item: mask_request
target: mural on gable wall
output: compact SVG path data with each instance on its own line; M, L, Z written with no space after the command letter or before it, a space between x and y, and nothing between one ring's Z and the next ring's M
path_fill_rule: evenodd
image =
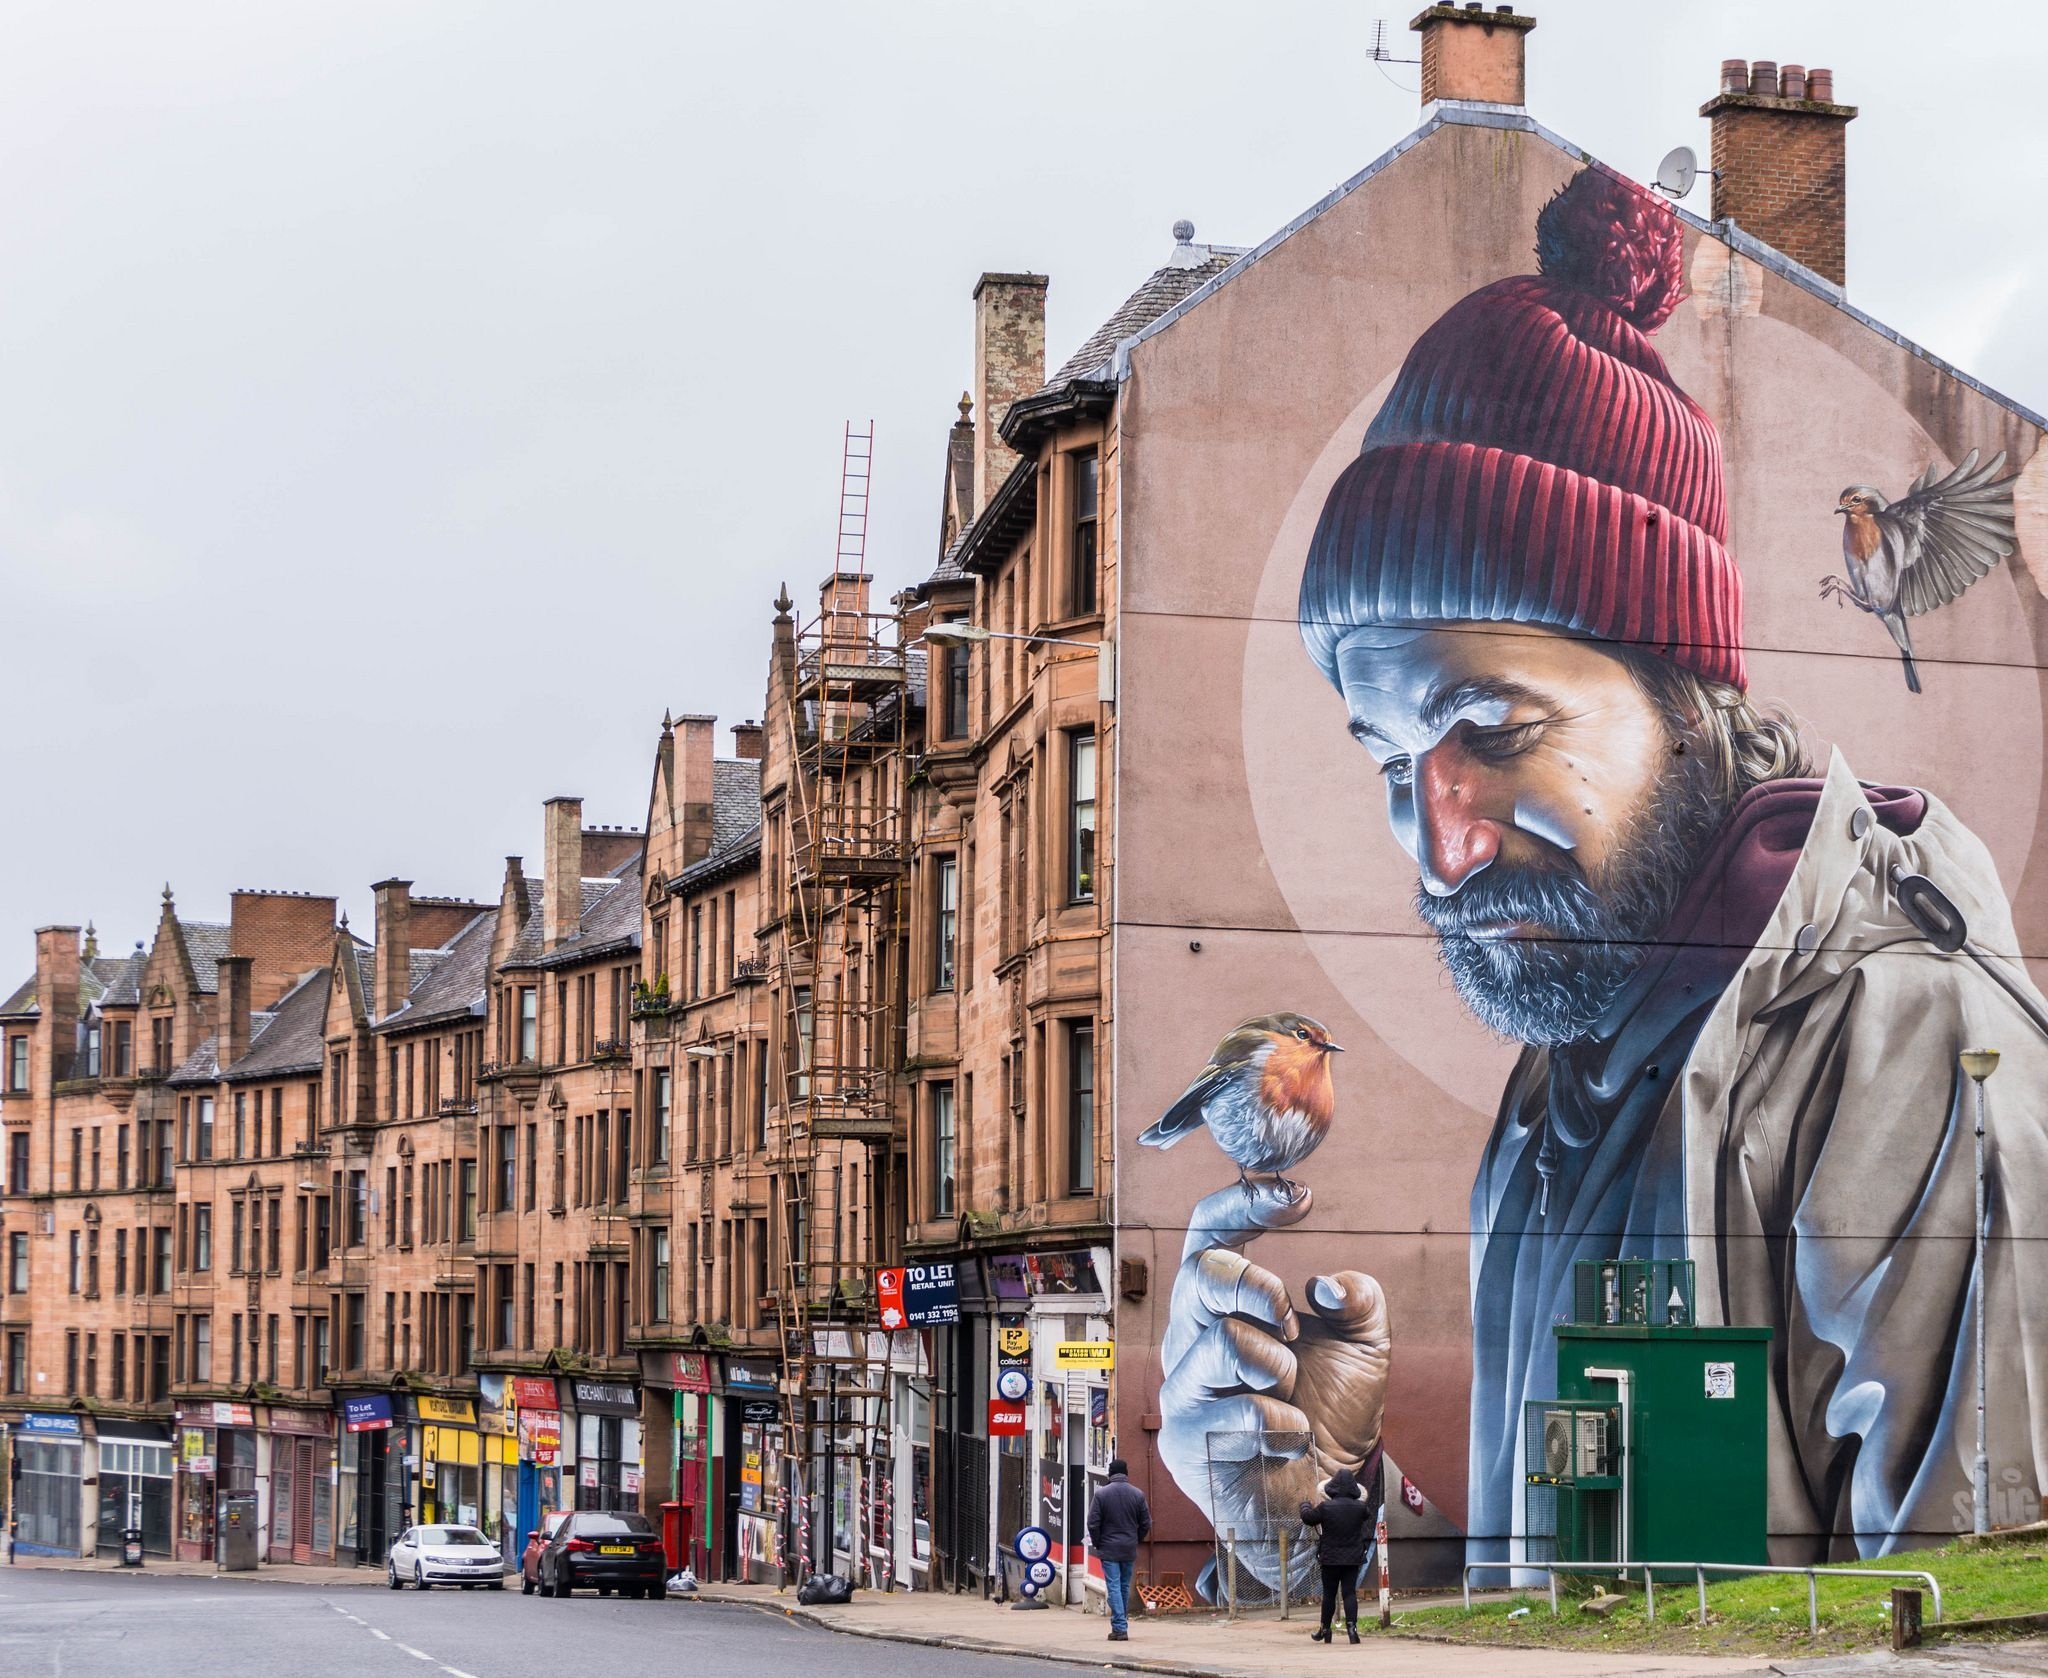
M1328 490L1298 575L1298 639L1343 706L1311 754L1364 748L1384 785L1386 819L1414 871L1413 907L1466 1014L1516 1054L1488 1137L1456 1167L1470 1174L1470 1473L1462 1498L1390 1478L1413 1508L1427 1491L1481 1559L1506 1555L1520 1526L1522 1401L1553 1395L1550 1324L1570 1315L1574 1261L1627 1255L1696 1259L1701 1318L1773 1328L1771 1527L1820 1551L1876 1553L1968 1524L1974 1425L1968 1304L1974 1179L1970 1090L1956 1054L1981 1041L2004 1049L1994 1108L1989 1299L1993 1472L2032 1495L2048 1483L2048 1336L2024 1330L2022 1302L2048 1298L2048 1008L2020 965L2012 911L1990 852L1932 788L1884 781L1889 766L1811 749L1793 715L1752 687L1744 638L1744 569L1730 545L1720 435L1651 341L1684 297L1684 231L1662 200L1592 167L1547 202L1536 225L1537 268L1465 295L1414 341L1355 454ZM1379 1285L1355 1207L1310 1248L1312 1274L1292 1285L1254 1256L1261 1241L1318 1230L1316 1196L1373 1198L1376 1173L1337 1176L1319 1142L1376 1123L1385 1096L1315 1018L1281 1011L1239 1023L1236 1011L1205 1021L1218 1049L1139 1141L1204 1153L1218 1186L1193 1206L1158 1348L1158 1460L1218 1531L1309 1495L1329 1472L1405 1457L1401 1421L1381 1417L1417 1308ZM1920 693L1906 621L1951 601L2017 549L2006 460L1926 464L1898 502L1858 483L1812 513L1815 558L1843 537L1846 573L1821 591L1882 621ZM1254 1543L1238 1565L1270 1587L1279 1556ZM1835 482L1885 464L1846 457Z

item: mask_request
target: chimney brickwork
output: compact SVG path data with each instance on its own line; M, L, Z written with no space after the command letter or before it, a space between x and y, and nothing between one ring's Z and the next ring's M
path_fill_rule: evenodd
M543 940L545 949L552 950L577 931L580 920L582 866L581 798L562 796L546 801L544 821Z
M1018 457L1000 439L999 426L1012 403L1041 389L1045 381L1045 309L1048 277L1034 274L983 273L974 289L975 329L974 506L977 515L1011 471Z
M404 1005L410 986L411 922L410 881L393 878L373 885L375 901L374 995L371 1002L377 1019L387 1018Z
M1834 102L1832 71L1766 60L1723 60L1720 91L1699 112L1711 119L1712 217L1728 221L1839 286L1846 283L1846 201L1845 132L1857 108Z
M252 958L245 955L228 955L220 958L217 964L218 983L216 997L216 1063L224 1072L245 1056L249 1049L252 1009Z
M1536 26L1536 18L1516 13L1512 6L1454 5L1433 5L1412 19L1409 27L1421 34L1421 101L1425 106L1443 99L1520 106L1526 103L1525 44L1527 33Z
M334 897L287 891L241 890L231 893L229 947L234 954L250 957L251 1004L258 1009L268 1009L309 972L328 964L337 916L337 901Z
M675 719L679 771L679 818L682 831L681 856L684 867L701 860L709 852L714 835L714 754L716 719L710 715L686 715Z

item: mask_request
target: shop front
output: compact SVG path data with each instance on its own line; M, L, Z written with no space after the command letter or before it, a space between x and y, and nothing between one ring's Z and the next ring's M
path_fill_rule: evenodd
M384 1393L341 1394L336 1400L342 1429L338 1478L355 1483L342 1538L343 1550L359 1565L383 1566L391 1543L411 1522L415 1471L409 1464L410 1430L395 1416L391 1397Z
M518 1525L518 1448L515 1406L506 1376L489 1372L480 1376L477 1415L483 1486L482 1530L496 1543L508 1562L515 1565L523 1547L524 1528Z
M24 1555L75 1556L81 1555L85 1440L80 1418L74 1414L28 1411L13 1427L13 1500L16 1549Z
M102 1556L120 1555L126 1529L140 1528L145 1554L168 1557L172 1552L172 1512L175 1460L170 1430L161 1423L102 1417L98 1422L98 1497L97 1550Z
M571 1376L562 1383L572 1407L576 1474L575 1507L580 1510L639 1510L642 1473L640 1402L638 1388L630 1382Z
M1023 1426L994 1441L996 1460L993 1550L1012 1574L1021 1565L1003 1550L1013 1533L1028 1525L1042 1527L1053 1539L1050 1558L1061 1571L1049 1594L1055 1602L1083 1603L1092 1570L1085 1539L1085 1516L1093 1488L1105 1475L1111 1447L1109 1390L1114 1354L1109 1300L1101 1279L1111 1273L1106 1249L1076 1249L991 1257L986 1263L996 1326L994 1363L989 1373L995 1399L1023 1405Z
M337 1487L334 1423L332 1413L270 1406L266 1415L269 1453L269 1519L267 1557L272 1563L325 1564L333 1560L335 1541L335 1497L339 1488L346 1506L340 1526L349 1528L359 1494L358 1484Z
M563 1425L557 1381L553 1377L516 1375L507 1377L507 1398L516 1419L516 1480L514 1503L516 1535L523 1552L524 1536L540 1528L546 1514L564 1507L562 1492Z
M480 1428L474 1399L421 1394L413 1398L419 1441L419 1520L424 1523L440 1522L475 1527L494 1538L502 1521L502 1470L509 1457L508 1440L500 1433L485 1434Z
M226 1495L258 1492L258 1440L253 1409L248 1403L203 1400L178 1413L175 1552L179 1560L215 1560L217 1498Z
M727 1461L734 1465L725 1501L728 1566L725 1577L746 1582L781 1582L784 1576L784 1538L788 1529L784 1479L782 1410L778 1399L778 1365L764 1356L726 1356L725 1432Z

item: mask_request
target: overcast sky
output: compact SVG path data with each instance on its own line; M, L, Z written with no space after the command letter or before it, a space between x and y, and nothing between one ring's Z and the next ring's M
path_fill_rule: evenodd
M396 872L427 893L492 896L507 852L539 862L541 801L576 792L591 822L639 823L662 710L759 714L771 597L785 577L801 599L831 566L841 423L872 416L879 428L870 560L880 598L931 568L944 432L971 371L971 285L983 269L1049 272L1049 356L1057 364L1168 252L1178 216L1218 243L1256 243L1415 125L1417 70L1369 61L1372 5L1127 0L699 6L678 0L9 3L0 19L0 992L31 969L34 925L94 919L108 950L150 936L165 880L188 918L221 919L236 885L333 891L367 932L370 882ZM1860 118L1849 131L1851 299L2024 403L2048 407L2040 86L2048 66L2048 8L1545 0L1528 47L1532 114L1638 179L1674 144L1707 145L1698 111L1725 55L1829 65ZM1386 17L1396 53L1412 57L1411 1Z

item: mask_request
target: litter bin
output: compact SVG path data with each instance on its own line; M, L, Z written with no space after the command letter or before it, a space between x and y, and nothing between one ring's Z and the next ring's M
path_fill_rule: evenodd
M694 1503L689 1501L669 1501L662 1504L662 1537L667 1567L672 1575L688 1565L688 1553L692 1542L694 1521Z
M121 1566L131 1568L138 1568L144 1565L145 1550L143 1528L130 1526L124 1529L122 1535Z

